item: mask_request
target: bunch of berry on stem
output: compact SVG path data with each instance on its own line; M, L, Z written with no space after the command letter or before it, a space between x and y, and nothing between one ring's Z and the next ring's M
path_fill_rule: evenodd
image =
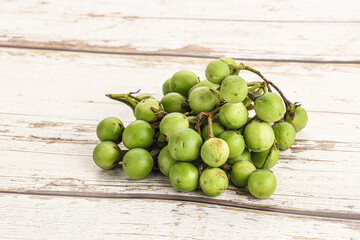
M126 126L116 117L110 117L103 120L97 125L97 135L101 143L96 146L93 153L93 160L101 169L112 169L120 164L128 177L136 180L143 179L154 169L158 169L163 175L168 176L171 184L177 191L190 192L200 188L207 195L213 197L220 195L226 190L230 182L240 188L247 188L255 198L269 198L274 192L277 185L276 177L270 169L278 162L280 150L289 149L295 141L296 133L306 126L308 119L306 111L297 103L292 103L275 84L267 79L257 70L242 63L238 64L231 58L223 57L212 61L208 64L205 71L206 79L201 82L195 73L187 70L178 71L162 85L163 97L160 102L149 95L133 92L122 94L106 94L109 98L122 102L132 109L136 120ZM244 71L250 71L261 77L261 81L246 82L239 74ZM117 145L122 142L127 149L122 149Z

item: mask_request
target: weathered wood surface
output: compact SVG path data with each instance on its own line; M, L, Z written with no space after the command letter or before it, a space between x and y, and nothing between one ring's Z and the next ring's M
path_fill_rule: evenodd
M301 1L285 4L280 1L195 1L168 2L158 1L108 1L94 0L86 3L75 1L8 1L1 3L0 14L0 46L59 49L66 50L131 54L170 55L178 55L203 57L228 55L236 58L293 61L327 61L359 63L360 39L358 33L360 29L360 4L355 0L332 2L324 1Z
M306 238L319 239L360 239L360 234L360 137L359 56L360 44L359 39L360 5L353 0L330 4L324 1L304 1L288 4L278 1L209 1L188 2L138 1L94 1L85 4L75 1L2 1L0 8L0 122L0 238L43 239L52 236L57 239L111 238L182 239L234 238L238 237L280 239ZM292 149L281 153L281 158L274 171L278 180L278 188L271 198L257 201L244 190L230 186L226 193L216 198L205 197L200 191L185 194L174 191L165 177L155 172L142 181L129 180L120 167L110 171L102 171L93 164L91 156L94 146L98 143L95 132L96 125L103 117L118 116L127 124L134 120L132 113L126 106L105 98L104 93L133 91L139 89L161 99L161 83L178 70L191 69L203 79L205 66L214 57L220 55L235 57L256 68L280 86L291 100L300 101L309 113L309 124L305 130L297 134L297 140ZM248 81L259 79L251 73L240 73Z

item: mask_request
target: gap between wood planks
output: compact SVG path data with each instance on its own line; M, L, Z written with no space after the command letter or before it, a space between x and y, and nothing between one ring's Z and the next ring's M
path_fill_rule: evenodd
M173 50L175 53L141 51L134 49L130 49L133 51L127 51L117 47L97 46L93 47L89 45L68 43L63 41L61 42L50 42L46 43L26 41L20 41L10 42L12 41L2 42L0 40L0 48L28 49L32 50L55 51L65 52L88 53L97 54L120 55L149 56L179 57L196 58L216 59L223 56L213 56L198 54L193 50L194 54L181 53L183 49ZM360 64L360 60L345 61L337 60L311 60L289 59L277 59L255 58L232 58L235 60L241 60L253 62L257 61L270 62L300 63L319 64Z
M332 221L345 220L355 220L360 222L360 214L358 213L339 212L327 211L313 211L299 210L287 208L283 208L263 206L254 206L246 204L239 204L229 200L222 200L214 198L198 197L182 195L160 194L148 194L128 193L108 194L92 192L88 192L86 193L82 192L60 191L29 191L25 192L9 191L0 191L0 194L28 195L41 196L64 197L89 198L102 199L137 199L172 201L182 202L197 203L227 207L231 207L240 210L250 210L271 213L277 213L298 216L304 216L316 218L320 218L324 220Z

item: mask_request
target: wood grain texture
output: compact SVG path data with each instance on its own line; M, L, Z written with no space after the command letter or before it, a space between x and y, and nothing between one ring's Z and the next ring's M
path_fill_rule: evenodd
M291 100L301 101L309 112L310 122L306 129L297 135L297 141L292 149L281 153L281 160L274 169L279 183L275 194L269 199L261 201L254 199L244 190L231 186L226 193L215 199L206 197L199 191L187 194L175 192L166 178L157 173L152 173L146 180L133 181L126 177L121 168L110 171L102 171L93 164L91 157L92 151L97 142L95 131L96 125L103 117L118 116L127 124L134 119L130 110L122 104L106 99L103 93L112 92L125 92L141 88L159 99L161 95L161 83L177 70L190 68L203 78L203 70L210 59L183 58L148 56L123 56L30 50L0 49L0 60L4 60L0 66L0 84L6 87L0 96L1 107L0 120L0 169L7 169L0 174L0 192L32 193L50 195L70 195L117 198L182 199L195 202L214 202L220 205L302 215L308 215L332 218L360 219L359 192L354 190L360 188L360 163L354 160L360 157L359 145L360 119L358 95L356 87L358 83L357 74L360 70L359 65L331 65L257 62L252 63L285 91ZM249 81L256 80L256 76L244 72L243 76Z
M83 4L73 1L12 1L4 2L0 11L0 46L40 48L78 51L101 52L120 54L161 55L211 57L226 55L236 58L252 60L257 59L287 61L317 61L359 63L360 38L358 34L360 10L359 4L354 0L331 4L326 1L303 1L296 3L279 3L279 1L239 1L235 2L197 1L196 3L188 1L175 2L149 1L138 1L134 2L124 1L100 1L96 0Z
M54 239L137 239L143 238L148 239L253 239L257 238L276 239L331 239L360 239L360 222L352 220L333 221L332 219L295 216L288 214L281 214L243 209L241 211L235 208L221 206L175 201L171 201L120 199L108 199L78 198L12 195L6 195L0 194L0 202L4 204L0 210L2 238L33 239L45 239L50 236ZM23 216L27 216L24 220Z

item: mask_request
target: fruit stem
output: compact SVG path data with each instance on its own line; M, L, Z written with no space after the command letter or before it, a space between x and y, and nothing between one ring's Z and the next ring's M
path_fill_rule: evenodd
M260 81L253 81L251 82L247 82L247 85L250 86L255 86L259 85L259 87L262 82Z
M210 113L208 116L207 120L208 120L209 129L208 134L210 138L214 138L214 135L212 123L213 119L213 115Z
M258 76L262 78L266 85L265 87L267 88L269 92L272 92L271 88L270 90L270 85L275 88L278 93L279 93L283 100L286 106L287 106L291 105L291 103L285 96L279 88L272 82L266 79L260 72L261 71L256 70L253 68L249 66L245 66L244 64L244 69L254 73L258 75Z
M232 167L232 166L226 163L224 163L224 164L220 166L220 168L226 171L231 171Z
M135 110L136 105L137 105L135 101L134 103L134 100L130 98L127 94L106 94L104 95L114 100L119 101L127 105L131 108L133 109L131 110Z

